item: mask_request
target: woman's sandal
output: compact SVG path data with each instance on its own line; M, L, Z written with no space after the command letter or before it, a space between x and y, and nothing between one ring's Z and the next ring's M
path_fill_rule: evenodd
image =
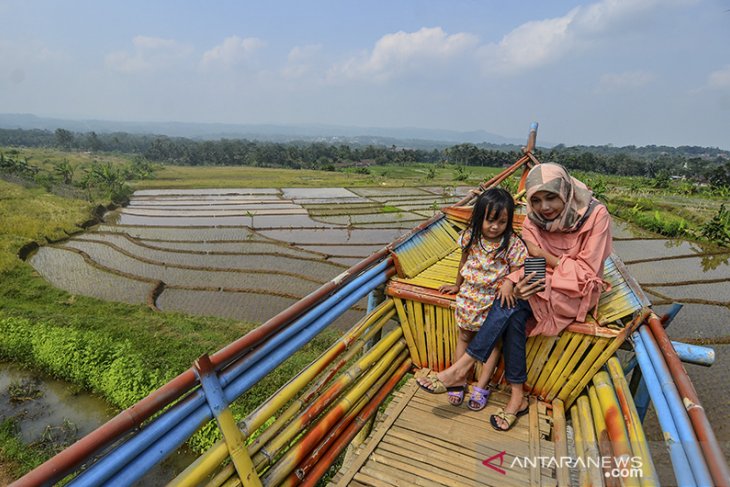
M517 412L516 414L508 413L503 408L499 408L496 414L490 416L490 423L495 430L503 432L508 430L512 428L516 421L518 417L525 415L529 412L529 404L525 408ZM501 427L497 422L497 418L501 419L507 423L507 427L505 428Z
M467 403L468 408L474 411L480 411L485 408L491 391L490 389L483 389L473 385L470 397Z
M447 386L437 377L437 372L427 369L423 369L415 374L416 382L420 388L432 394L441 394L447 392L455 392L464 391L466 385L452 386ZM426 383L422 383L417 379L425 379Z

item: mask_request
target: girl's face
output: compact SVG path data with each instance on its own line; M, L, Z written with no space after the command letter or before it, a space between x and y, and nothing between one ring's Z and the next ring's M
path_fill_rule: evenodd
M555 193L544 191L538 191L530 197L530 204L534 211L541 215L546 220L551 221L559 217L565 206L565 204L561 198Z
M507 228L508 218L507 212L503 209L499 214L492 213L491 215L486 215L482 225L482 234L484 238L491 240L496 240L502 237Z

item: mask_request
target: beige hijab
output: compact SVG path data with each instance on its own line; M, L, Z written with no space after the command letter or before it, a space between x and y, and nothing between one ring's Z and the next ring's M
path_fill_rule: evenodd
M585 184L570 176L565 168L561 165L553 163L543 163L535 166L529 173L526 180L526 195L528 207L528 218L538 226L550 232L557 232L570 233L579 230L596 205L600 203L592 197L592 193ZM540 191L545 191L556 194L560 197L565 204L563 212L555 219L551 221L545 220L541 215L534 211L530 203L531 196Z

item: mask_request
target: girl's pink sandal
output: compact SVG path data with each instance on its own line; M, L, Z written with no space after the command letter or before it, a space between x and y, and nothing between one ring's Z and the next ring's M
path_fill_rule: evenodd
M490 389L484 389L474 386L473 386L469 401L468 400L467 407L474 411L479 411L485 408L491 391Z

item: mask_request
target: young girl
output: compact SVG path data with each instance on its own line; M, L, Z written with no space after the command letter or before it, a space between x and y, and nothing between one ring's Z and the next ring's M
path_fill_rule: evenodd
M469 227L462 234L458 241L463 251L455 284L442 286L439 291L450 294L457 293L455 318L460 331L456 348L456 360L465 353L467 346L484 321L495 299L500 299L502 304L513 306L512 283L504 278L509 274L522 266L527 255L527 249L522 241L513 231L514 199L505 189L493 188L482 193L478 198L474 207ZM500 353L495 349L484 366L467 404L470 409L478 411L485 408L490 391L486 387L493 372ZM449 397L450 403L457 406L463 403L466 385L450 388Z

